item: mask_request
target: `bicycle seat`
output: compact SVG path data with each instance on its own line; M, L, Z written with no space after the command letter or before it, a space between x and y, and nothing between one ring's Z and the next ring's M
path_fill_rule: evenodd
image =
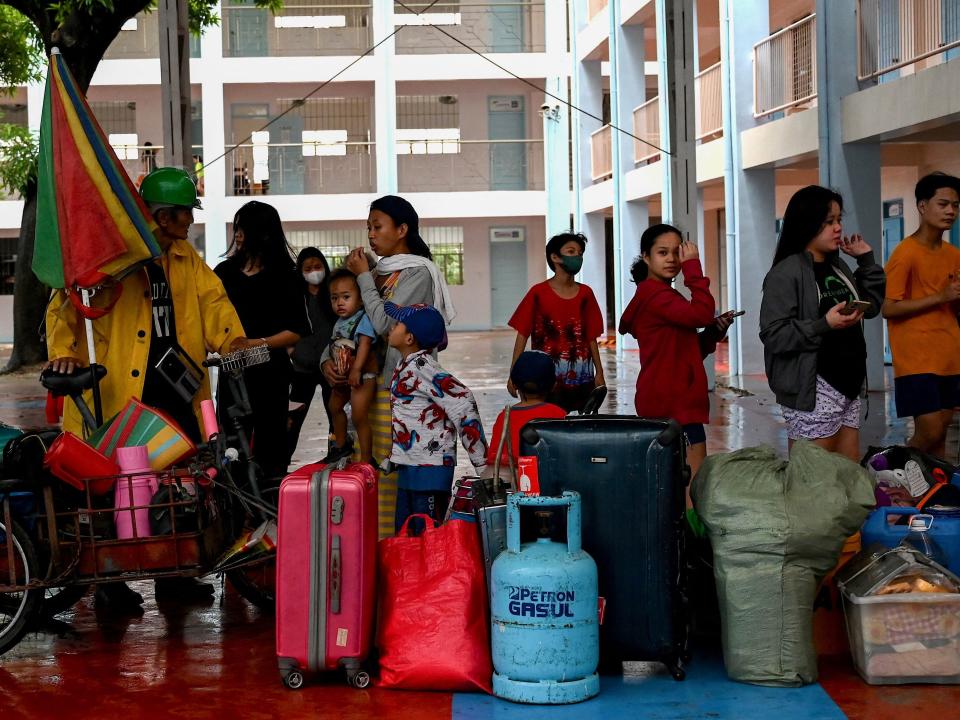
M40 380L42 385L56 397L80 395L83 391L93 388L95 380L100 382L106 375L108 370L104 366L96 364L91 366L75 369L72 374L57 373L48 367L41 373Z

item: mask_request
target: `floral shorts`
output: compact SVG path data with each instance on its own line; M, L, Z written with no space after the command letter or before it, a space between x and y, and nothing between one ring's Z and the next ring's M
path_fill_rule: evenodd
M836 434L842 426L859 429L860 425L861 398L850 399L833 387L818 375L816 383L816 401L814 411L802 411L782 406L781 408L788 430L788 438L792 440L805 439L811 440L830 437Z

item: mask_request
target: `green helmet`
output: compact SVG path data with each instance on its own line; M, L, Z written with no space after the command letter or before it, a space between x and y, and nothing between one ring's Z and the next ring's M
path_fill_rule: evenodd
M196 184L185 170L171 167L156 168L144 178L140 186L140 195L145 202L152 206L169 207L202 208L197 196Z

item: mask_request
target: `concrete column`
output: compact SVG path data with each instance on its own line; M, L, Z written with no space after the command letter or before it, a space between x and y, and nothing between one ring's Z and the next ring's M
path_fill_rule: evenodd
M577 138L576 146L578 162L579 177L575 176L577 217L576 228L590 239L580 280L591 287L596 295L606 321L606 259L603 216L598 213L585 213L579 198L581 189L592 185L590 135L601 127L601 122L581 113L576 113L574 119L574 131ZM599 116L602 104L602 81L599 61L586 61L578 63L575 105Z
M819 184L839 191L844 199L844 234L859 232L872 247L878 260L882 263L882 208L880 143L843 144L842 135L842 98L859 90L857 78L857 33L855 0L817 0L817 37L816 41L817 59L819 146ZM870 387L882 389L884 380L883 322L880 318L867 321L864 325L867 348L867 379ZM855 269L855 259L844 256L849 265Z
M569 108L555 98L568 98L567 80L570 74L564 72L569 66L566 44L567 30L567 15L565 3L548 3L544 5L545 17L545 48L548 67L559 72L546 78L545 89L555 97L544 96L543 104L549 108L543 113L543 158L547 211L545 223L547 237L570 229L571 223L570 159L569 146L570 141Z
M635 258L640 255L640 237L642 233L650 224L649 215L649 203L645 201L629 201L622 204L619 219L622 229L622 269L621 282L624 289L624 307L629 303L635 293L635 289L630 272L630 268ZM629 336L619 336L618 349L637 350L636 338ZM618 316L615 320L617 324L624 308L620 307Z
M43 64L40 73L41 75L36 82L29 83L26 87L27 97L27 107L28 129L34 133L39 133L41 122L42 110L47 69L47 64Z
M166 165L193 169L190 130L191 97L189 36L187 0L159 0L157 9L159 21L159 54L161 74L161 102L164 154Z
M663 215L665 222L673 223L685 233L685 239L695 242L696 164L694 68L694 21L693 0L656 0L657 46L658 50L661 144L670 154L662 157L662 166L664 171L663 192Z
M753 116L753 45L769 34L768 0L720 0L720 21L725 154L725 202L727 221L726 237L729 309L746 311L746 315L736 321L730 330L730 375L764 373L763 350L758 331L762 283L771 263L775 246L775 175L773 169L741 170L741 132L758 124Z
M605 328L611 323L615 324L618 318L609 318L607 310L607 279L606 268L609 260L606 256L605 227L605 216L601 213L588 213L583 216L583 223L579 229L589 240L586 248L583 267L578 280L592 289L599 305L604 319Z
M642 211L626 200L624 184L625 174L634 168L634 139L623 132L613 131L613 159L614 205L613 221L614 277L617 283L615 297L616 323L633 295L634 287L630 281L630 264L639 250L639 236L645 228L648 218L645 202ZM620 3L613 3L610 7L611 24L610 67L611 89L611 116L615 125L627 132L633 132L633 110L646 101L644 25L621 25ZM617 343L618 352L624 347L624 343Z
M398 192L397 163L395 144L396 112L396 85L393 72L393 65L395 53L395 38L392 37L376 49L374 54L378 61L378 74L375 83L375 140L377 188L379 194L394 194ZM373 14L374 42L379 42L395 30L394 21L394 0L373 0Z
M226 223L233 218L227 218L226 203L226 185L228 176L232 180L234 161L233 154L222 157L225 149L225 117L228 112L225 108L223 74L220 70L223 64L223 52L222 31L218 26L206 29L201 38L201 55L203 59L204 70L201 76L201 99L203 111L202 134L203 159L210 164L204 166L204 190L202 218L204 222L205 258L209 265L215 265L227 249ZM217 12L223 17L218 5Z
M695 210L697 239L701 262L703 269L705 275L707 273L706 262L706 256L704 232L704 190L701 186L697 188ZM704 358L704 367L706 372L708 384L708 389L711 391L715 389L716 382L715 361L714 354Z

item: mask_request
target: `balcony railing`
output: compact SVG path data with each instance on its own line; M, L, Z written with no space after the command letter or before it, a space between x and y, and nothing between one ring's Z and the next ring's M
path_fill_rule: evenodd
M371 7L369 2L334 3L300 4L288 2L276 13L255 7L251 1L225 0L222 6L223 57L274 57L355 55L364 52L373 44L372 35Z
M159 35L158 12L155 10L151 12L143 12L138 14L128 22L131 28L135 22L136 28L132 29L121 30L104 55L104 59L150 59L159 57ZM190 56L194 58L200 57L200 38L190 33Z
M660 146L660 119L659 96L655 96L638 107L633 111L633 135L655 145ZM634 159L636 163L650 161L659 156L660 150L634 139Z
M337 145L343 153L328 155L318 151L312 144L293 143L241 144L226 157L227 169L227 195L289 195L357 193L374 192L376 188L376 163L374 143L360 142L348 142ZM306 147L312 154L304 155Z
M395 8L395 23L404 26L395 39L397 54L433 54L470 53L470 50L433 27L424 26L419 23L429 23L437 26L475 50L486 53L508 53L543 52L545 48L544 0L506 0L502 2L442 2L432 5L424 0L405 2L406 8L398 4Z
M605 125L591 134L591 176L594 181L604 180L612 175L612 130L609 125Z
M960 3L955 0L859 0L857 4L858 26L858 77L862 80L868 79L960 46Z
M721 79L721 65L719 62L696 75L696 95L697 107L696 130L696 139L701 140L722 133L723 128Z
M462 140L455 142L457 152L451 152L450 143L445 143L445 152L441 154L402 154L397 156L399 190L403 192L514 191L544 190L543 165L543 139L521 139L496 141L482 140Z
M588 20L591 20L605 8L609 5L609 0L588 0Z
M144 177L153 170L168 165L163 145L124 145L113 147L122 167L138 189ZM200 195L204 194L204 180L202 170L197 179L198 190ZM202 145L192 145L193 154L198 157L202 157ZM183 161L175 161L173 165L181 165Z
M816 37L815 14L810 16L781 30L758 43L754 47L754 116L760 118L812 100L817 94L816 61Z

